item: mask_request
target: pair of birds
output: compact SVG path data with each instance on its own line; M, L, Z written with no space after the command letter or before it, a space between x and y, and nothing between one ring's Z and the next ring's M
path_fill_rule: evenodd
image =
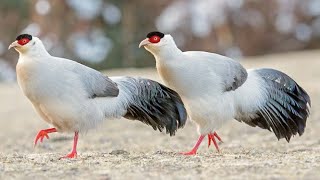
M182 154L189 155L194 155L204 138L208 135L208 146L212 142L219 151L217 140L222 141L216 132L227 120L234 119L254 127L257 126L263 129L272 130L278 139L285 138L288 142L292 136L297 134L302 135L305 128L311 102L307 93L292 79L287 75L279 71L271 69L258 69L246 70L238 62L226 57L213 53L197 51L182 52L176 45L171 35L158 32L151 32L139 45L154 55L158 72L166 86L148 79L128 77L108 77L95 70L71 60L52 56L48 53L40 39L27 34L19 35L9 48L15 48L19 53L19 60L16 68L18 82L22 90L33 105L36 111L47 123L51 124L54 128L40 130L36 137L34 144L42 142L44 138L49 138L48 134L55 132L74 132L74 142L72 151L64 158L73 158L77 156L77 150L78 133L95 127L106 119L123 117L133 120L138 120L160 131L165 129L170 135L174 135L178 128L183 128L188 117L197 123L200 137L192 150Z

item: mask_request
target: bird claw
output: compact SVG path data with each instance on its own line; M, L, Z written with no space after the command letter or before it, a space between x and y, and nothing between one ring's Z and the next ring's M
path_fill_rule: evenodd
M58 132L57 131L55 128L50 128L48 129L44 129L39 131L35 139L34 143L34 147L36 146L39 140L40 140L41 144L42 143L44 138L45 136L48 140L49 138L48 133Z
M77 156L77 152L72 152L70 153L65 156L59 158L59 160L64 159L70 159L78 157Z
M223 141L222 140L216 132L213 133L213 134L219 141L223 143Z
M189 152L181 152L178 154L185 155L196 155L196 151L192 150Z
M209 148L211 144L211 140L212 141L217 151L220 152L218 145L215 139L216 138L221 142L223 141L221 139L216 132L208 134L208 148Z
M36 146L38 142L39 139L42 144L44 138L45 136L48 140L49 139L48 132L44 130L40 130L37 135L34 142L34 146Z

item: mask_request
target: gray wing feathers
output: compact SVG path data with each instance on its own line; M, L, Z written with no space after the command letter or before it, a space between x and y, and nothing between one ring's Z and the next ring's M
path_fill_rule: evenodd
M101 73L100 72L85 66L81 64L77 63L79 65L75 66L71 66L71 70L79 76L85 88L88 93L90 98L101 97L114 97L118 96L119 92L119 90L116 83L114 82L106 76Z
M246 80L248 75L246 69L238 62L234 60L230 59L226 59L224 62L227 67L221 68L220 68L220 75L222 75L224 86L224 91L233 91L235 90L243 84ZM222 71L223 69L223 72L221 72Z
M274 132L278 139L285 138L288 142L292 136L297 134L302 135L304 131L306 125L306 121L309 115L309 108L311 105L310 97L309 96L304 89L299 86L294 80L287 75L279 71L272 69L258 69L254 70L264 81L265 86L264 86L268 96L266 102L258 108L259 110L253 114L248 114L241 112L237 115L236 119L244 122L252 126L258 126L264 129L272 130Z
M205 66L208 66L208 70L213 72L221 78L223 88L222 89L224 92L229 91L233 91L235 90L243 84L246 80L248 75L246 69L237 61L227 57L218 54L205 52L197 51L188 51L183 53L187 54L190 58L198 57L206 61ZM202 67L205 68L207 67Z
M114 82L106 76L105 76L101 74L91 74L90 77L87 78L85 82L88 92L92 95L93 99L95 97L107 97L109 96L114 97L118 96L119 92L119 90L116 83Z

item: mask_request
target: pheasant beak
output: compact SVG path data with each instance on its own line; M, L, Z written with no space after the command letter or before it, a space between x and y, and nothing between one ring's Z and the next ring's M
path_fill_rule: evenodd
M8 50L12 48L18 47L22 46L19 44L17 43L19 42L15 41L13 42L12 42L8 48Z
M145 38L147 39L142 40L139 45L139 49L140 48L143 46L147 45L151 43L149 40L149 38Z

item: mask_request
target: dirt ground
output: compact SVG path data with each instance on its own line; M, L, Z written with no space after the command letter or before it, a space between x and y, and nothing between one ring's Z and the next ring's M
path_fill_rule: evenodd
M107 121L97 129L80 135L78 150L79 158L71 160L59 160L59 157L69 152L72 146L72 134L51 134L51 138L35 148L33 146L33 141L38 130L49 127L35 112L16 84L0 84L0 179L69 179L73 178L82 179L214 179L222 178L227 179L320 179L320 139L319 135L320 125L320 51L304 52L265 56L244 59L242 63L246 68L263 67L276 68L285 72L295 79L310 94L312 103L311 115L307 122L307 127L303 136L293 138L289 144L283 139L278 141L273 133L257 128L253 128L233 120L217 131L225 143L220 144L221 152L217 153L213 147L207 148L207 141L201 145L199 152L196 156L185 156L177 154L177 152L190 150L198 137L195 125L190 122L173 137L153 130L152 128L139 122L129 121L124 119ZM130 75L146 77L159 80L154 68L146 69L111 70L106 72L109 76L118 75Z

